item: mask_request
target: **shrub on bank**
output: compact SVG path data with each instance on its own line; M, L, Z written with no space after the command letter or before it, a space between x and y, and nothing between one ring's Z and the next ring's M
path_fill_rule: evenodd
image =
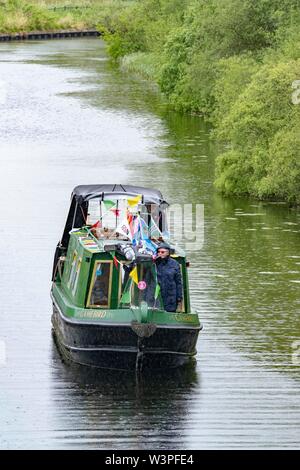
M300 150L299 139L300 111L299 106L292 104L292 84L300 75L300 59L272 65L268 64L261 67L239 95L223 120L219 120L218 137L230 143L230 148L217 158L217 174L216 187L227 194L248 194L261 198L283 198L291 202L300 202Z

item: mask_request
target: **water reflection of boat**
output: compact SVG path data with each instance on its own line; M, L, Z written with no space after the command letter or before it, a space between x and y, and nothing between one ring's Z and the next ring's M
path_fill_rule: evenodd
M179 263L183 288L183 301L179 310L172 312L164 310L154 255L157 245L168 238L166 219L167 204L159 191L141 187L117 185L76 186L72 194L70 208L62 238L56 249L54 261L51 296L53 301L52 323L58 346L65 357L79 363L98 367L128 369L167 368L184 364L196 354L196 342L201 326L196 312L191 311L185 253L181 250L172 248L172 257Z
M74 449L104 449L108 450L145 449L187 449L196 444L193 434L195 423L195 407L200 406L199 399L201 395L201 378L194 361L182 367L156 371L146 370L141 374L137 374L133 371L103 370L72 363L68 365L61 362L57 350L53 346L52 359L50 395L53 402L53 408L51 412L51 426L58 431L54 434L55 440L51 445L55 448Z

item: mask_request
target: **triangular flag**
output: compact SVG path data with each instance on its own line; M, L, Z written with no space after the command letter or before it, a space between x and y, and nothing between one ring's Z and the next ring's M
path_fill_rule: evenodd
M103 200L103 203L106 210L109 210L116 205L116 202L111 200Z
M91 228L101 228L101 224L99 219L96 223L91 226Z
M112 212L117 216L115 217L119 217L121 212L121 211L122 210L118 209L111 208L111 210L110 208L111 212Z
M130 290L125 290L122 295L120 301L120 303L126 304L130 303Z
M145 221L145 220L140 217L139 219L140 223L140 226L141 238L144 240L149 238L149 231L148 226Z
M132 198L128 198L127 201L128 206L133 207L137 205L141 200L142 195L137 195L137 196Z
M158 284L156 284L155 292L154 296L155 300L158 298L160 291L160 285Z
M156 223L154 221L152 217L151 217L149 229L150 233L150 237L152 238L156 238L161 236L161 232L158 227Z
M151 240L149 239L147 239L143 241L145 248L146 248L153 253L155 253L157 249L157 245Z
M116 268L117 270L119 267L119 263L117 258L115 254L114 253L113 251L111 254L113 257L113 261Z
M127 219L130 230L132 237L134 234L134 222L133 215L129 212L127 210Z
M127 212L127 218L129 225L131 225L133 220L133 215L131 213Z
M136 215L131 226L132 228L133 238L137 243L140 238L140 226L139 219Z
M136 284L138 284L138 274L137 267L135 267L130 273L129 275Z
M131 240L132 238L131 230L130 229L127 218L126 218L122 220L122 221L118 226L115 231L122 235L124 235Z

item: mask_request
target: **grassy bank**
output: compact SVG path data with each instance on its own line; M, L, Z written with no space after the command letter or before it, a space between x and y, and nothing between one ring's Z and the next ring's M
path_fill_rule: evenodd
M129 4L126 8L107 18L100 28L105 35L110 55L121 62L122 67L157 83L175 109L184 112L194 112L203 115L213 123L215 136L224 143L225 151L217 158L216 177L216 187L225 194L248 195L264 199L278 199L300 204L300 147L299 143L300 117L300 96L295 88L300 77L300 0L222 0L140 0Z
M96 28L98 23L106 24L106 17L113 18L115 9L119 11L128 6L131 0L83 0L79 1L63 0L31 0L27 1L21 0L0 0L0 33L11 33L35 31L45 31L65 29L74 29L79 30Z

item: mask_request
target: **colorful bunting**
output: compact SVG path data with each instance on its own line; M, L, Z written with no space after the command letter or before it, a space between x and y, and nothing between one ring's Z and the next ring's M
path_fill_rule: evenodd
M129 275L136 284L138 284L138 274L137 267L135 267L130 273Z
M122 210L118 209L111 208L110 211L114 213L116 217L119 217L121 212L121 211Z
M145 221L145 220L140 217L139 216L140 228L140 233L141 239L145 240L149 238L149 232L148 227Z
M109 210L116 205L116 202L111 200L103 200L103 203L106 210Z
M118 269L119 263L119 261L118 261L116 256L114 254L113 259L113 261L116 268L117 269Z
M133 215L129 212L127 210L127 218L129 225L131 225L133 221Z
M130 296L130 290L125 290L122 295L120 301L120 303L127 304L129 304L131 299Z
M156 238L161 237L161 232L158 227L156 223L154 221L152 217L151 217L149 229L150 233L150 237L152 238Z
M117 232L120 234L125 236L131 240L132 238L131 230L130 229L127 218L126 218L122 220L122 221L116 229L116 233Z
M133 222L133 235L137 234L139 231L140 226L139 223L139 217L137 216L135 216Z
M154 296L155 300L158 298L160 291L160 285L158 284L156 284L155 292Z
M147 249L153 253L155 253L157 248L157 246L152 240L148 239L146 239L145 241L144 239L144 244Z
M129 207L133 207L137 205L141 200L142 195L137 195L137 196L133 198L129 198L127 199L127 203Z
M94 228L101 228L101 223L99 219L96 223L91 226L92 230Z

